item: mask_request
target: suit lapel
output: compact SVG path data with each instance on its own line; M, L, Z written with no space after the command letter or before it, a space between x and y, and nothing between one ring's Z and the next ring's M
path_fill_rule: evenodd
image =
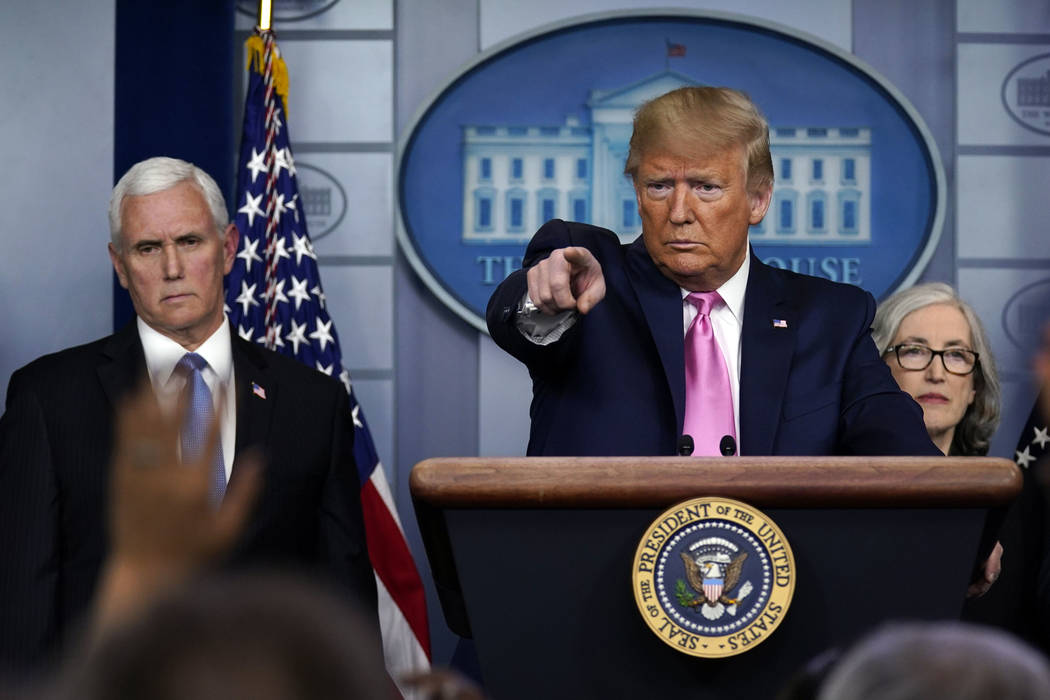
M139 384L148 380L144 356L135 320L134 318L109 339L102 349L102 356L96 371L104 392L112 407L116 407L121 399L133 390Z
M232 354L235 372L237 411L236 441L233 474L236 474L238 458L243 450L249 447L265 445L270 430L273 408L277 399L279 388L271 373L264 355L256 347L240 338L234 328L232 335Z
M782 283L765 264L759 261L752 249L742 333L742 358L740 372L740 397L741 455L758 456L772 454L797 332L797 312L787 295Z
M626 260L627 275L634 289L658 352L673 400L677 423L675 430L680 432L684 417L685 389L683 323L681 294L678 286L658 271L644 246L643 238L639 237L627 247Z

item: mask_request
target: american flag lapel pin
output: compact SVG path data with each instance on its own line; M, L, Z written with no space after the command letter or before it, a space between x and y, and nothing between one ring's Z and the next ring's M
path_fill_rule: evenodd
M265 389L255 382L252 382L252 393L265 401L266 395Z
M788 324L786 320L782 319L774 318L772 321L772 326L775 328L787 328Z

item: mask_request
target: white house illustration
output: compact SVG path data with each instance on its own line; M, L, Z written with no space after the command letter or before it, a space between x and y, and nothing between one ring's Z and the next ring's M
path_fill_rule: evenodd
M617 232L624 242L633 240L642 229L632 183L623 173L635 110L644 102L670 90L699 83L678 72L665 71L633 84L613 90L591 90L586 104L591 116L591 126L581 125L575 116L567 117L563 125L462 125L463 166L464 170L462 239L464 243L493 244L523 244L547 219L558 218L591 223ZM775 171L774 199L763 222L750 230L752 242L763 245L823 245L870 243L870 129L858 127L777 127L770 128L770 141Z

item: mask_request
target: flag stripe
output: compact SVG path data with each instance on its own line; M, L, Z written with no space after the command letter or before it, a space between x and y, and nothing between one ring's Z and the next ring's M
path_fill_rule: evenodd
M430 653L427 616L425 604L425 597L420 578L415 572L414 562L410 551L401 534L401 530L382 500L373 482L385 476L377 475L364 485L361 495L362 505L367 526L366 533L370 554L376 575L383 583L402 612L419 643L428 657Z

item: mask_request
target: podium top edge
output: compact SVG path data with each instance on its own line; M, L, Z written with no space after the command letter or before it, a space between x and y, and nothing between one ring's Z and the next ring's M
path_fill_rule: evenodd
M989 457L567 457L430 458L415 465L409 481L414 502L437 508L604 508L663 507L688 498L708 496L735 498L759 507L990 507L1008 503L1021 489L1024 475L1011 460Z

